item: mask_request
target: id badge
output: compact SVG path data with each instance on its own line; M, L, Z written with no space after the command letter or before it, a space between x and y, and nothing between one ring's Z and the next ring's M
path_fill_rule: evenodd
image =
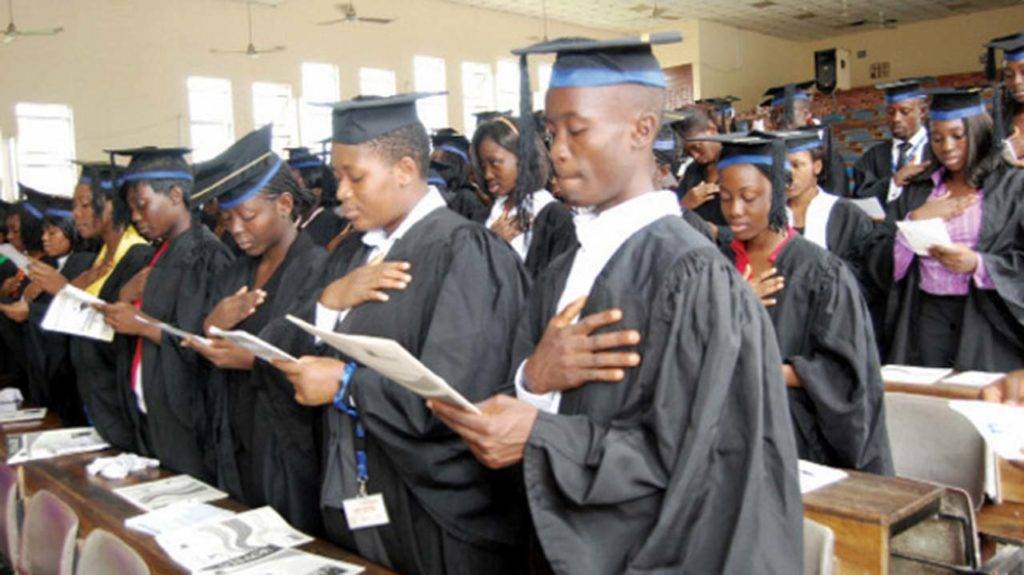
M353 497L343 501L344 511L349 528L355 530L386 525L390 522L382 494L377 494Z

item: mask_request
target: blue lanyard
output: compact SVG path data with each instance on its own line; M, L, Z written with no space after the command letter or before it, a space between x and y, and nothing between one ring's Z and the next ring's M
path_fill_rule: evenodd
M333 400L334 407L347 414L353 420L355 436L354 441L357 476L359 487L359 495L363 497L367 495L368 472L367 457L365 449L365 429L361 422L358 410L356 407L345 402L357 366L356 362L347 362L340 383L340 387Z

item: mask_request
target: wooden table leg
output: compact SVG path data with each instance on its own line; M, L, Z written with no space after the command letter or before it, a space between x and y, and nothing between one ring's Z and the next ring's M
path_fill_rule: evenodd
M805 510L805 516L832 529L835 539L836 573L843 575L860 574L887 575L889 571L889 543L888 530L880 525L865 523L833 515L817 513Z

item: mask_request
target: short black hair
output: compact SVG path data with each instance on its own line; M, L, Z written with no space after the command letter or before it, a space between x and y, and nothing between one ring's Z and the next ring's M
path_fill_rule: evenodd
M20 221L20 237L26 251L41 251L43 248L42 242L43 222L42 218L36 218L31 214L22 206L18 212L18 216Z
M269 199L275 199L285 193L291 194L293 201L293 207L291 215L292 222L306 218L315 206L316 199L313 193L305 186L299 180L291 170L281 169L275 174L261 191L261 194Z
M395 164L405 157L413 159L420 173L422 179L426 180L428 174L430 158L430 140L426 130L421 122L416 122L393 130L365 143L377 154L388 162Z

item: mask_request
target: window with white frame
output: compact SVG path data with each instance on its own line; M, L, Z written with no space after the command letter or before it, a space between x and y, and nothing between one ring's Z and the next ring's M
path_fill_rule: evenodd
M396 84L396 76L394 71L390 70L374 68L360 68L359 75L360 95L389 96L395 95L397 91Z
M544 109L546 93L548 89L552 72L552 64L548 63L540 63L537 68L537 84L538 90L533 93L533 103L535 111Z
M414 56L413 61L415 91L420 92L442 92L447 91L445 59L427 56ZM441 129L449 126L448 115L448 96L437 96L417 101L418 116L429 131Z
M295 103L292 97L292 87L287 84L263 82L254 82L252 88L254 125L258 128L272 123L272 149L281 156L286 155L285 148L297 145L297 116Z
M485 111L492 111L495 107L495 96L493 72L490 64L473 62L462 62L463 111L464 133L470 138L476 127L476 119L474 114Z
M72 111L69 106L58 104L16 103L15 110L17 129L17 157L16 174L11 179L50 194L71 196L75 182L76 171L72 161L75 157L74 125Z
M519 87L520 81L517 61L510 58L498 60L496 70L495 84L496 92L496 110L502 112L511 111L514 116L519 114L519 97L520 91Z
M190 119L190 136L193 161L201 161L212 158L232 144L235 139L234 121L231 88L231 83L227 79L204 77L188 77L187 84Z
M321 141L331 136L331 119L332 111L330 107L314 105L340 101L340 84L338 67L330 64L314 63L303 63L301 67L302 81L302 90L300 110L300 132L302 145L315 150Z

